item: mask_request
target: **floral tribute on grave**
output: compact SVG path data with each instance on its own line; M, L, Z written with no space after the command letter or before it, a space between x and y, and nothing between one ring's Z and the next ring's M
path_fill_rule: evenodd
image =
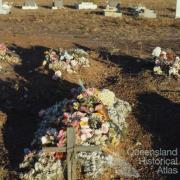
M34 139L31 144L31 149L25 149L25 154L24 160L20 165L20 172L21 170L20 179L42 179L45 177L49 179L57 178L62 179L66 153L56 152L46 153L42 151L42 147L64 147L67 143L66 139L67 127L74 127L76 135L76 145L91 146L100 145L106 149L109 145L116 146L119 142L127 126L125 119L131 111L131 107L128 102L123 101L117 98L113 92L107 89L100 90L95 88L86 89L81 87L82 88L72 89L72 99L65 99L57 103L51 107L45 110L40 110L39 115L41 121L35 134ZM106 165L111 162L111 167L115 161L111 155L101 150L100 152L82 152L76 153L82 169L81 173L90 176L96 177L103 172ZM119 164L118 160L117 164Z
M2 43L0 43L0 62L9 63L19 63L20 61L20 59L14 52L10 51L6 45Z
M171 49L167 49L166 51L161 49L160 47L157 47L153 50L152 55L155 60L155 66L153 70L155 74L159 75L163 75L168 76L166 75L172 76L178 79L180 78L180 57L175 54Z
M69 73L75 73L81 68L85 68L90 67L89 58L89 54L82 49L71 49L67 50L60 48L58 49L50 49L49 51L45 51L45 60L43 61L43 65L48 65L49 69L51 69L56 72L55 73L53 79L55 79L59 77L61 77L61 71L65 71Z

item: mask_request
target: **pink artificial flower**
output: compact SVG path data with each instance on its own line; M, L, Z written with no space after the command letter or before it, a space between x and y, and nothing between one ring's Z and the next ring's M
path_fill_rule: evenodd
M64 130L60 130L58 136L59 142L57 144L58 147L61 147L65 145L65 138L66 132Z
M72 118L79 117L84 117L86 114L79 111L77 111L72 114Z
M80 131L81 131L81 140L84 141L87 139L92 137L93 136L92 131L89 127L90 126L85 126L87 127L83 127Z
M7 48L5 44L1 43L0 46L0 51L4 53L7 51Z
M167 60L167 53L164 51L162 51L160 57L164 59L165 60Z
M109 127L107 123L103 123L105 124L102 124L101 130L103 134L107 134L109 130Z
M58 159L63 159L64 157L64 153L60 152L55 152L54 155L55 159L60 160Z
M96 88L88 88L86 91L86 92L88 95L88 96L92 95L96 92Z
M158 65L160 64L160 60L158 59L156 59L155 64Z
M88 117L83 117L82 116L81 121L84 121L86 122L90 119Z
M74 121L70 124L74 127L78 127L80 123L80 122L76 120Z
M64 112L63 116L65 119L69 119L71 116L72 115L66 112Z
M79 109L80 111L88 113L89 111L89 109L87 107L83 106L82 105Z
M64 130L60 130L58 136L58 138L64 138L65 136L65 131Z
M91 130L87 125L85 129L84 127L82 128L81 129L81 134L87 134L93 131Z
M82 95L84 98L89 96L87 92L85 91L81 93L83 94Z
M60 139L58 143L57 142L57 147L63 147L65 144L65 139Z
M50 53L50 57L51 61L55 61L59 58L58 57L55 51L53 51Z

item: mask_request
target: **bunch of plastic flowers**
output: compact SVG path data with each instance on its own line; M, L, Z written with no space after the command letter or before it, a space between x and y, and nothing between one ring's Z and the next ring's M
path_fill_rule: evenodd
M0 46L0 60L5 60L6 58L7 50L8 50L5 44L1 43Z
M60 70L65 71L66 71L69 73L74 73L82 67L89 67L89 54L83 50L81 49L75 49L65 50L61 48L57 49L50 49L49 51L45 51L45 60L43 61L43 65L49 64L48 65L48 67L53 70L56 71Z
M6 62L9 63L19 63L20 61L19 57L13 53L13 52L9 50L5 44L1 43L0 44L0 61Z
M155 61L154 73L160 75L167 75L172 76L176 78L180 78L180 59L172 50L168 49L165 51L160 48L161 47L157 47L153 50L152 55L154 57Z

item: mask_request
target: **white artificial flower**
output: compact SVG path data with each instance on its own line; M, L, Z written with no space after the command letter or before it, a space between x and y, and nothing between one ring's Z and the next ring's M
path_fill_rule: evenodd
M46 136L42 136L41 139L41 141L42 145L49 144L49 140Z
M162 55L164 60L167 60L167 55L166 57L167 53L164 51L162 51L161 54Z
M47 61L45 59L42 64L44 67L47 63Z
M159 57L161 53L161 48L159 47L157 47L153 50L152 55L152 56L157 57Z
M57 80L57 79L61 78L62 74L60 70L59 70L57 71L56 71L52 77L53 80Z
M171 67L169 71L169 75L175 75L179 72L178 71L176 68L172 67Z
M103 89L100 93L99 91L98 97L104 105L109 106L113 106L113 105L115 102L115 94L111 91L107 89Z
M154 73L160 75L164 74L163 73L163 71L162 71L160 66L155 66L153 69Z
M71 60L71 64L74 68L78 63L76 60Z

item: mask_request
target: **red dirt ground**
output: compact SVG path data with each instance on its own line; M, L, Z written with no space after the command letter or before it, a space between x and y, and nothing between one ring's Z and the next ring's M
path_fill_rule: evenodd
M52 11L46 7L42 7L38 10L34 11L23 11L17 7L13 9L12 13L8 16L0 16L0 42L4 42L20 56L22 62L17 65L0 62L5 71L0 73L0 87L1 91L0 100L0 128L0 156L1 160L0 169L0 174L3 179L16 179L17 170L18 164L22 161L23 153L23 148L28 147L33 137L33 133L38 123L37 114L40 109L48 107L63 98L68 96L71 87L77 86L78 79L82 79L86 86L102 88L106 87L114 91L119 98L127 101L132 105L133 111L128 119L129 126L127 134L115 151L126 157L137 169L141 175L141 179L175 179L179 177L157 174L157 167L139 164L138 156L133 158L127 155L128 148L138 149L156 149L160 148L167 149L171 149L180 148L179 140L180 130L180 82L175 80L162 77L157 77L152 74L152 64L147 61L154 46L160 46L166 48L171 48L180 56L180 21L172 18L175 12L175 7L171 8L157 4L159 15L158 19L154 20L133 19L132 17L126 16L122 19L114 18L107 18L102 16L99 11L79 11L68 8L56 11ZM63 79L58 82L51 80L52 72L43 69L41 65L43 58L43 53L46 49L52 47L79 47L91 52L92 56L90 69L82 70L76 75L70 75L64 74ZM105 177L100 177L100 179L105 179Z

